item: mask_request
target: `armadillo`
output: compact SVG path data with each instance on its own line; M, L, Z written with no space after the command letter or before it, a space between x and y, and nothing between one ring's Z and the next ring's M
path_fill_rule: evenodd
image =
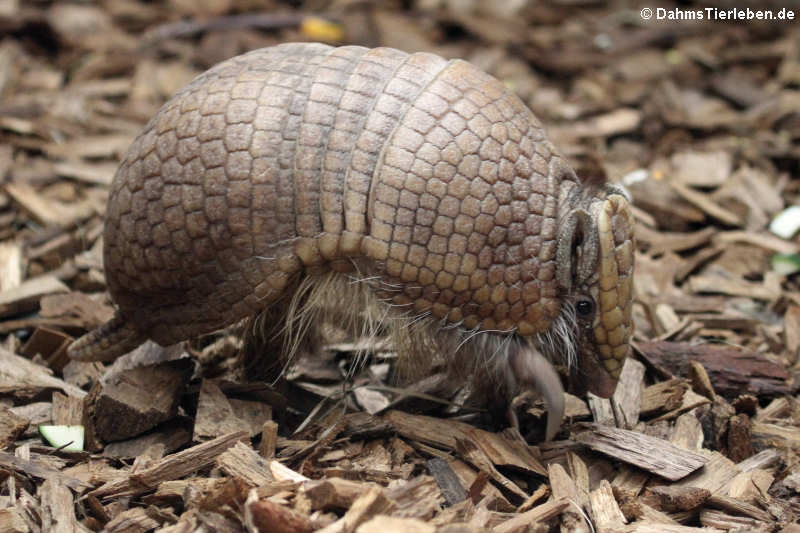
M454 371L496 380L507 395L538 388L548 406L547 438L558 430L564 411L562 384L551 363L566 364L576 382L605 397L613 391L632 336L633 220L626 191L611 184L583 184L549 140L535 115L501 82L463 60L447 60L429 53L407 53L389 48L288 43L247 53L222 62L199 76L164 105L134 141L116 172L111 186L104 231L104 265L108 289L118 308L113 319L73 343L68 353L77 360L112 360L150 339L164 346L205 334L282 305L301 287L327 287L334 306L357 307L347 292L371 295L374 304L407 335L423 334L451 350L445 355Z

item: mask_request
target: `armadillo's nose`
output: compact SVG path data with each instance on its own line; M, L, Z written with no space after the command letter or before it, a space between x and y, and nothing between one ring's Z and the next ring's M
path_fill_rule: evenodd
M633 332L632 311L634 251L633 230L633 217L627 200L622 195L612 194L604 201L597 220L600 249L599 309L593 329L597 353L604 368L613 378L617 378L630 351L629 343Z

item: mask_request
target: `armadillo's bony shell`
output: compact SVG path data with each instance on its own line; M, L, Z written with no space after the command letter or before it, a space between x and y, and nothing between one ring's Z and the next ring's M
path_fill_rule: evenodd
M564 192L581 185L546 137L537 119L502 83L461 60L448 61L432 54L409 54L388 48L334 47L318 44L286 44L234 57L201 75L163 106L132 145L113 180L104 235L104 262L109 290L119 309L114 321L72 345L72 357L112 359L148 338L170 344L218 329L255 314L279 298L309 272L354 270L369 280L372 291L402 313L434 319L466 331L497 331L524 337L546 334L561 313L567 287L555 275L572 267L555 264L559 225L565 215ZM598 333L615 336L610 357L616 358L631 336L629 327L621 338L610 325ZM631 298L629 289L620 289L614 298Z

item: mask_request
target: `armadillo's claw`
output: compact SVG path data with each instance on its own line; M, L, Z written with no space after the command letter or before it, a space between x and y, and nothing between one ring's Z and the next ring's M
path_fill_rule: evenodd
M521 389L536 388L542 395L547 409L546 440L552 440L558 431L564 418L565 407L564 390L559 376L551 364L539 351L532 347L524 347L512 355L509 361L516 380Z

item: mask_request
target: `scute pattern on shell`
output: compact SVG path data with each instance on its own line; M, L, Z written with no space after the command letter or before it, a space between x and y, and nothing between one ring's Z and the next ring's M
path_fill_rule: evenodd
M555 303L554 266L558 181L549 165L555 158L539 124L519 100L511 97L500 83L466 63L457 60L427 87L423 98L418 99L389 140L373 186L370 213L371 232L364 243L371 256L385 260L386 274L404 287L404 296L394 296L395 303L411 306L417 313L431 310L434 316L471 328L517 330L527 334L545 329L560 310Z
M376 293L416 315L427 314L469 328L515 331L527 336L547 329L561 309L554 277L559 188L562 180L575 180L528 109L498 81L462 61L448 61L430 54L407 54L393 49L335 48L317 44L288 44L247 53L211 68L165 104L133 144L113 181L105 235L105 267L109 288L122 316L144 335L166 345L219 328L256 313L280 296L295 276L324 267L345 271L358 264L359 272L374 276Z

